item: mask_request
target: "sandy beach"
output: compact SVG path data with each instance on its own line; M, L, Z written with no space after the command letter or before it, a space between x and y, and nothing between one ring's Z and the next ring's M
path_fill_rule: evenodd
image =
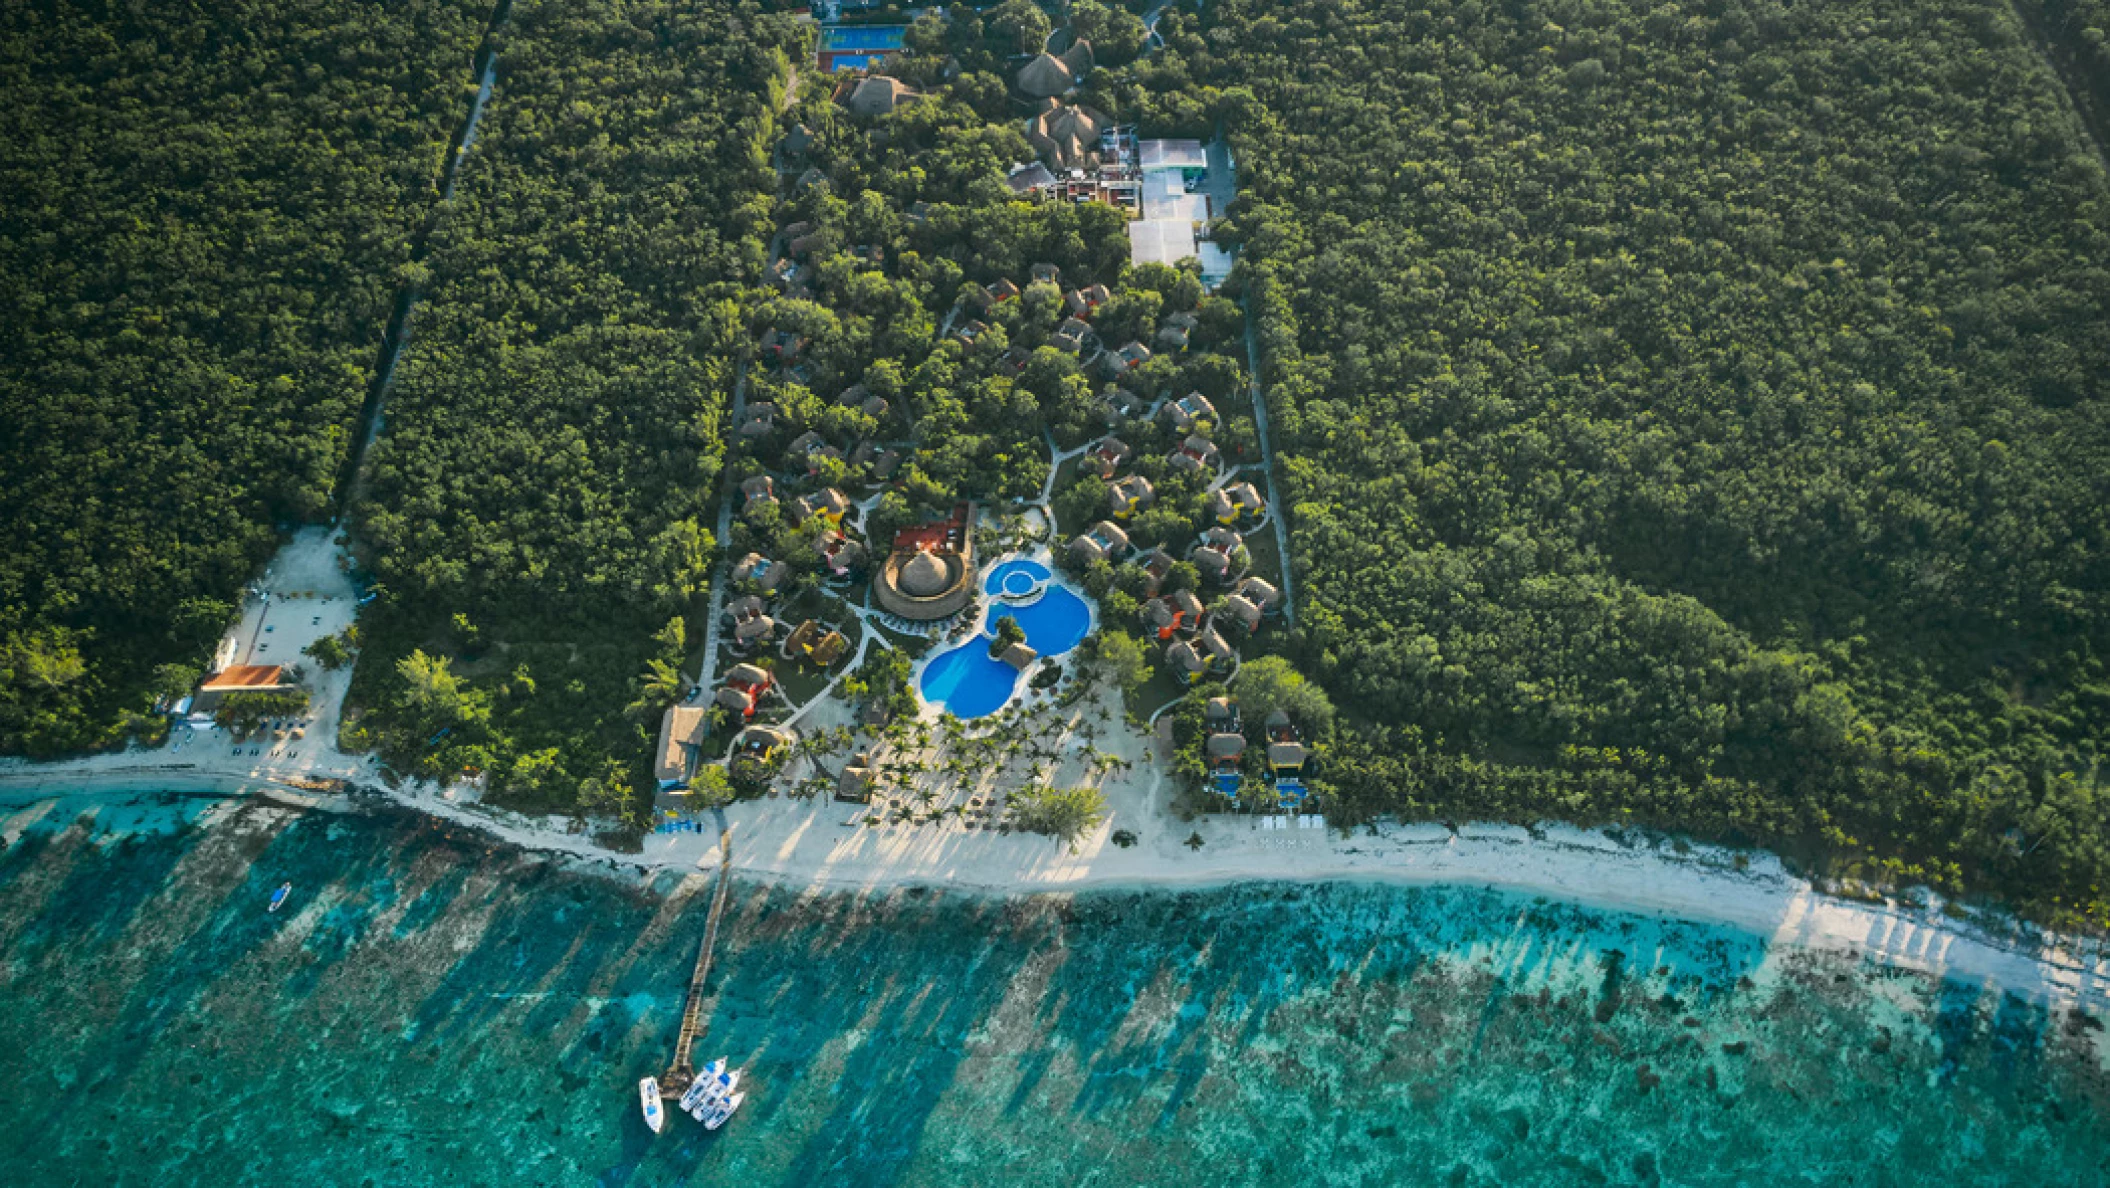
M1921 903L1867 902L1826 895L1767 855L1560 827L1387 825L1344 832L1330 828L1270 829L1258 818L1216 816L1181 822L1163 809L1153 762L1107 787L1112 816L1072 850L1036 835L970 831L960 824L869 826L865 807L822 799L766 798L725 808L737 876L823 892L927 886L987 894L1058 893L1110 887L1200 887L1258 880L1367 880L1402 884L1479 886L1617 911L1731 925L1782 944L1837 952L2000 990L2054 1006L2110 1010L2110 961L2099 942L2062 937L2027 925L1993 925L1949 917L1934 896ZM10 841L28 822L52 812L73 812L138 791L189 791L268 797L283 803L335 810L357 808L357 795L316 793L298 782L320 777L347 779L357 790L478 830L520 847L616 868L697 873L716 868L717 839L712 831L649 835L640 854L614 854L564 822L541 821L484 806L463 794L420 784L386 790L363 758L325 752L248 765L210 760L161 764L142 751L49 765L14 764L0 773L0 797ZM1112 843L1117 829L1137 835L1132 847Z
M737 876L818 891L877 891L919 885L990 894L1057 893L1109 887L1196 887L1259 880L1340 879L1485 887L1619 911L1731 925L1782 944L1851 954L2057 1005L2110 1011L2110 960L2101 944L1987 916L1952 917L1936 895L1873 903L1826 894L1764 852L1737 852L1640 835L1559 827L1392 825L1338 831L1319 821L1218 814L1183 820L1171 811L1163 768L1148 735L1117 725L1095 745L1127 762L1102 781L1110 816L1072 848L1041 836L976 829L968 822L880 824L869 806L775 795L725 807ZM179 792L266 798L292 806L345 811L372 795L488 833L524 848L619 868L700 873L717 867L716 820L706 817L696 832L650 833L636 855L610 852L568 820L537 820L476 803L474 789L383 783L375 760L336 749L337 723L350 674L311 673L313 720L302 739L237 746L219 730L179 730L167 745L51 763L0 762L0 820L10 841L34 819L122 803L131 792ZM232 638L246 650L238 661L294 662L307 642L350 623L357 598L326 532L304 531L266 573ZM805 724L823 730L848 719L833 705ZM807 771L788 770L782 783L793 784ZM1058 785L1079 773L1057 771Z

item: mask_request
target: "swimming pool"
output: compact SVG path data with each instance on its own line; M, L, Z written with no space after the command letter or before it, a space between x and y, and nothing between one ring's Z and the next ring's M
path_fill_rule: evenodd
M832 26L825 29L819 49L823 52L844 52L900 50L904 45L906 26Z
M936 657L925 667L919 683L925 701L942 705L956 716L967 720L995 713L1015 692L1021 674L1002 661L990 658L987 650L998 620L1014 618L1026 634L1026 643L1044 658L1061 655L1075 648L1090 630L1091 610L1083 598L1052 579L1049 569L1038 562L1021 558L999 564L984 580L985 592L1013 597L1029 595L1034 586L1043 589L1037 600L1016 605L994 604L980 633Z

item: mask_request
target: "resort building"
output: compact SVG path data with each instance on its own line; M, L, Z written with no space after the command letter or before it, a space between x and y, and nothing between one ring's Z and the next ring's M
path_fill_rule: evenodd
M1110 427L1141 419L1149 408L1149 403L1136 394L1110 383L1101 394L1106 407L1106 420Z
M1030 266L1029 272L1031 283L1045 283L1054 284L1059 281L1060 273L1060 267L1052 263L1036 263Z
M838 530L830 529L822 532L816 539L815 548L825 567L838 578L847 576L853 571L863 566L867 554L863 545L846 537Z
M1166 659L1171 670L1187 683L1195 683L1208 672L1208 664L1201 653L1189 640L1179 639L1167 649Z
M767 435L774 430L776 407L773 403L764 401L748 405L744 411L739 433L743 438L751 439Z
M1203 628L1195 637L1195 642L1210 665L1219 670L1226 670L1237 662L1237 653L1212 626Z
M1216 424L1219 419L1213 404L1197 390L1165 405L1161 415L1180 433L1192 434L1204 420Z
M1145 625L1160 642L1170 639L1177 631L1194 631L1202 621L1204 610L1202 603L1192 591L1182 590L1146 602L1140 612Z
M1250 634L1258 630L1262 622L1263 614L1262 609L1238 593L1233 593L1225 598L1220 605L1220 611L1237 621Z
M742 517L749 518L766 514L777 507L778 501L774 494L774 484L771 476L764 474L751 477L742 483L740 489L744 498Z
M1092 44L1087 38L1077 38L1061 56L1062 63L1069 71L1073 79L1081 80L1095 68L1095 59Z
M999 658L1004 663L1021 672L1031 666L1039 654L1033 649L1022 642L1013 642L1005 648Z
M1165 599L1174 609L1177 617L1176 622L1179 629L1192 632L1201 624L1204 614L1203 604L1198 596L1191 590L1180 590L1174 592Z
M825 668L835 663L847 649L848 641L839 631L829 628L815 620L807 619L795 628L782 647L782 654L788 659L802 660L816 667Z
M1067 317L1050 337L1048 344L1068 354L1076 355L1081 353L1090 330L1089 324L1075 317Z
M1111 521L1100 521L1086 533L1072 540L1069 546L1069 554L1073 562L1084 568L1101 561L1111 561L1128 550L1130 543L1125 531Z
M1131 247L1131 265L1161 264L1176 267L1180 261L1199 255L1193 221L1185 218L1173 219L1139 219L1128 224Z
M804 337L779 329L772 329L764 335L761 344L761 352L763 357L777 363L788 363L796 359L809 342Z
M793 741L793 736L789 730L768 726L748 726L736 739L733 762L737 765L766 765L780 758Z
M1241 731L1240 718L1236 703L1228 697L1219 696L1208 700L1205 706L1205 722L1212 733L1220 733L1225 732L1236 733Z
M1309 751L1302 743L1300 735L1286 713L1279 710L1269 714L1264 725L1269 739L1268 760L1271 771L1278 777L1301 775L1310 755Z
M1246 740L1242 734L1231 732L1211 733L1206 740L1205 749L1210 772L1236 771L1246 748Z
M870 117L882 116L892 112L898 107L921 97L900 80L885 76L871 76L855 80L847 80L836 90L835 99L855 115Z
M1215 470L1220 457L1218 449L1210 440L1191 433L1173 453L1168 456L1168 464L1176 471L1192 473Z
M1161 348L1175 351L1184 350L1189 344L1192 331L1198 326L1198 318L1192 313L1183 312L1171 315L1164 320L1157 333L1155 340Z
M1249 576L1240 583L1237 589L1237 594L1260 608L1263 613L1273 613L1280 604L1281 597L1279 591L1270 583L1256 576Z
M685 787L688 782L692 762L706 731L705 707L700 705L678 704L668 708L663 716L662 729L655 764L655 776L660 790L667 791Z
M1139 475L1131 475L1112 484L1109 489L1109 503L1110 515L1116 519L1125 519L1137 511L1149 508L1155 502L1155 491L1150 481Z
M925 622L948 617L967 607L974 595L973 504L959 504L947 520L903 530L897 534L890 553L873 582L873 594L884 610L912 621Z
M776 622L767 614L761 598L749 595L735 600L725 609L734 627L733 635L736 646L745 648L757 642L775 638Z
M1127 374L1150 360L1152 354L1148 347L1139 342L1132 341L1102 356L1100 362L1102 372L1109 378L1118 378Z
M1167 171L1175 172L1184 179L1198 180L1205 175L1207 167L1206 154L1202 143L1195 139L1151 139L1138 141L1140 167L1145 174Z
M1069 68L1062 60L1043 51L1018 72L1015 82L1017 90L1025 96L1038 99L1051 98L1065 94L1075 86L1075 80Z
M782 291L788 292L801 287L815 275L812 268L787 256L778 260L770 269L770 275Z
M776 621L766 614L758 614L736 620L734 631L734 642L737 647L745 649L759 642L766 643L774 638L777 626Z
M1101 306L1111 299L1110 291L1102 284L1095 284L1088 287L1073 290L1065 296L1066 311L1073 317L1087 318Z
M992 285L987 288L993 302L997 303L1018 298L1021 294L1019 287L1013 282L1007 278L1001 278Z
M1005 183L1014 195L1039 199L1050 195L1061 185L1060 181L1041 161L1035 161L1014 166L1005 179Z
M1132 456L1132 449L1118 437L1108 437L1086 455L1083 466L1103 479L1110 479L1122 463Z
M774 592L788 573L787 567L771 560L756 552L749 552L732 571L733 580L737 583L751 583L766 594Z
M1047 105L1025 124L1026 138L1047 165L1058 174L1068 171L1096 169L1100 162L1099 147L1103 133L1112 125L1107 116L1089 107L1069 106L1051 98L1042 101Z
M831 487L820 492L800 497L793 505L797 520L801 522L818 516L831 525L839 525L844 516L851 509L851 504L839 490Z
M1265 509L1265 502L1251 482L1242 481L1210 492L1207 502L1209 514L1221 524L1227 526L1235 524L1248 515L1259 516Z
M717 692L715 700L718 705L738 714L743 721L752 717L761 699L772 686L772 678L768 671L752 664L742 663L734 667L728 674L726 684Z
M1219 526L1209 529L1189 555L1189 560L1195 564L1204 578L1221 583L1229 581L1242 564L1240 554L1244 547L1242 536L1233 530Z
M1155 597L1176 562L1173 556L1160 547L1154 549L1137 563L1147 577L1147 596Z
M238 665L223 668L203 681L192 701L191 712L195 714L210 714L227 695L239 693L284 693L293 691L299 687L286 678L282 665Z
M876 774L868 752L860 751L843 770L838 780L835 796L837 800L856 803L869 803L876 783Z

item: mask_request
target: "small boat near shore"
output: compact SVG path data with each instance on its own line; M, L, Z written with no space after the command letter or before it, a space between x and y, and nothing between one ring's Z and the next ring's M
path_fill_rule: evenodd
M641 1080L639 1087L641 1106L646 1124L655 1134L660 1133L664 1125L665 1119L661 1092L656 1078L648 1076Z
M722 1099L704 1113L700 1118L707 1130L714 1131L723 1126L744 1101L744 1094L736 1093L727 1098Z
M278 911L290 893L293 885L287 881L274 891L270 898L267 913L274 913Z

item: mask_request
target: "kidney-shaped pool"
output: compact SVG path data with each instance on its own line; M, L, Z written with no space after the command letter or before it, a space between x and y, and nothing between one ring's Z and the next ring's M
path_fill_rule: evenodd
M1090 630L1090 610L1083 598L1053 579L1046 565L1023 557L999 564L984 578L985 593L996 599L980 633L931 660L922 673L919 690L926 701L943 706L959 718L970 719L994 713L1012 697L1021 675L1010 666L987 655L997 621L1012 617L1025 632L1026 643L1045 659L1071 651Z

